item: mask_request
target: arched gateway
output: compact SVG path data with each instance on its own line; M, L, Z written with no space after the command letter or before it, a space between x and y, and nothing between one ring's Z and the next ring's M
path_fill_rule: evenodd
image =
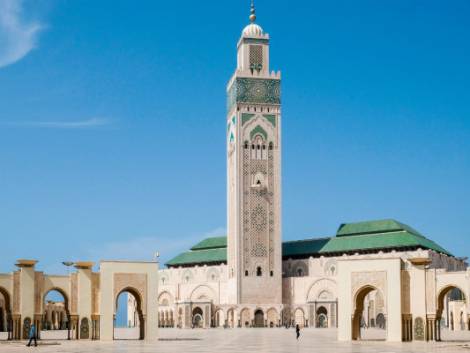
M134 262L104 261L100 263L100 278L101 294L102 298L113 298L113 300L101 300L100 331L101 339L106 340L112 340L114 337L114 322L116 303L117 298L121 292L130 292L135 298L137 302L137 308L139 315L139 339L154 340L157 338L158 318L158 305L156 297L158 282L157 276L158 267L156 263L152 262Z
M67 275L49 275L35 269L37 261L21 259L17 261L18 270L9 274L0 274L0 340L11 339L24 339L28 337L30 328L35 325L38 339L51 339L112 340L117 298L123 292L132 293L136 298L136 305L139 315L141 332L138 338L150 340L157 338L157 322L158 304L156 299L158 292L158 263L152 262L102 261L98 272L93 271L94 264L90 262L79 262L73 263L75 270Z

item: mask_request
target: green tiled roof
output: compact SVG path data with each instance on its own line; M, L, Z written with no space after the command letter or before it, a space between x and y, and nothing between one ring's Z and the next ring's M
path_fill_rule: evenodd
M383 220L378 220L362 222L351 223L341 224L338 230L336 235L337 237L353 235L358 235L376 233L380 233L393 232L405 230L409 232L417 235L421 235L421 234L409 226L392 219L387 219Z
M300 257L326 255L324 256L365 251L418 248L429 249L451 256L449 252L434 242L428 239L412 228L392 219L365 222L342 224L339 228L335 237L309 239L294 241L287 241L282 244L282 257ZM194 246L190 250L179 255L169 261L166 265L171 266L185 266L200 264L221 263L227 261L227 237L211 237L203 240Z
M430 240L419 235L413 234L405 230L394 232L358 235L352 236L339 236L330 238L283 242L283 257L288 257L305 256L317 254L323 255L356 252L371 250L413 248L421 248L434 250L437 252L446 254L451 256L451 254L437 244Z
M223 248L227 247L227 237L225 236L222 236L218 237L213 237L207 238L198 243L189 250L197 250L210 249Z
M205 264L227 262L227 251L226 247L223 248L211 249L192 251L188 251L180 254L165 264L168 266L181 266L188 265Z

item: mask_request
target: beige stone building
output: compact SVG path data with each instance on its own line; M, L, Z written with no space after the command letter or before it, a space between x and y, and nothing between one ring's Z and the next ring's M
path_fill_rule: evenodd
M0 276L0 339L25 338L32 323L36 324L39 337L51 328L66 329L68 338L113 340L116 333L114 326L118 296L124 292L129 293L127 326L137 328L138 338L156 339L158 327L201 328L227 327L232 328L293 326L324 328L338 328L338 340L365 339L369 330L379 330L387 341L440 340L442 329L469 330L470 272L464 259L456 257L411 227L392 219L341 224L333 236L282 242L281 175L281 74L270 70L269 36L256 22L256 15L252 6L249 24L244 28L237 45L237 67L227 86L227 236L204 239L187 251L173 258L160 271L156 262L101 261L98 273L92 270L92 262L75 262L76 271L66 276L52 276L36 270L36 260L18 260L18 271ZM59 291L65 299L61 306L44 300L51 290Z
M36 260L18 260L17 264L18 270L12 273L0 274L0 339L27 339L30 327L34 322L38 338L92 339L111 340L115 338L115 318L118 298L122 292L132 293L136 299L136 309L140 330L139 339L156 340L158 323L157 307L158 279L158 263L151 262L101 261L98 273L92 270L93 262L78 262L74 264L76 271L65 276L48 275L36 269ZM53 302L47 299L47 295L52 291L60 292L65 302ZM51 335L52 331L62 331L62 335Z
M256 17L253 6L249 25L244 28L237 46L237 67L227 86L227 193L228 199L227 236L204 239L190 249L169 261L159 274L159 326L164 327L271 327L294 325L322 328L338 327L338 339L345 340L364 338L368 328L383 330L383 338L392 341L419 339L440 339L440 328L445 327L468 329L468 296L469 286L467 264L412 228L393 219L341 224L335 236L285 242L281 240L281 120L280 72L270 71L269 36L255 21ZM448 299L452 290L461 294L460 301Z

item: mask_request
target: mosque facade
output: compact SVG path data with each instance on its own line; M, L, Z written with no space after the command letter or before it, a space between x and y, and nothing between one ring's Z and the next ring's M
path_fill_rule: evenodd
M36 269L36 260L18 260L16 272L0 274L0 339L25 339L33 322L39 337L47 337L49 329L63 330L67 339L111 340L116 338L115 322L118 297L123 292L130 293L127 303L127 325L137 331L136 339L157 339L157 330L167 328L271 328L296 325L321 329L337 328L338 339L344 341L364 339L368 330L376 330L387 341L440 340L442 329L470 330L470 273L465 259L457 257L413 228L394 219L376 220L341 224L333 236L282 242L281 175L282 161L281 74L270 70L270 37L256 22L255 10L252 5L249 23L243 30L237 46L237 67L227 86L226 136L227 140L227 236L204 239L166 263L166 268L158 269L157 262L102 261L98 272L93 271L93 263L83 261L74 263L75 272L61 276L49 275ZM63 304L47 301L46 296L52 290L60 292L64 298Z
M252 5L249 23L243 30L237 45L237 67L227 86L227 236L204 239L185 252L170 260L159 273L159 327L239 327L273 327L299 325L303 327L330 328L339 327L339 340L361 339L361 328L371 327L383 330L384 338L389 340L438 339L441 325L450 325L449 311L458 310L453 316L461 320L453 326L468 330L468 310L464 300L443 303L438 302L458 290L460 300L468 293L467 266L465 260L456 257L409 226L392 219L367 221L340 225L335 236L284 242L281 235L281 72L270 71L269 36L256 22L256 14ZM436 290L441 278L461 277L462 285L453 284L442 288L441 299L427 292ZM432 297L424 308L422 304L426 295Z

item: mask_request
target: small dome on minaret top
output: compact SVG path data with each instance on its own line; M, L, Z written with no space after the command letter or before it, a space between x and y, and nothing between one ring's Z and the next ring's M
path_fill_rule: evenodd
M242 32L242 36L246 36L250 37L255 36L259 36L263 35L263 29L257 24L255 24L256 17L256 13L254 4L253 0L251 2L250 17L249 15L250 24L245 27Z

